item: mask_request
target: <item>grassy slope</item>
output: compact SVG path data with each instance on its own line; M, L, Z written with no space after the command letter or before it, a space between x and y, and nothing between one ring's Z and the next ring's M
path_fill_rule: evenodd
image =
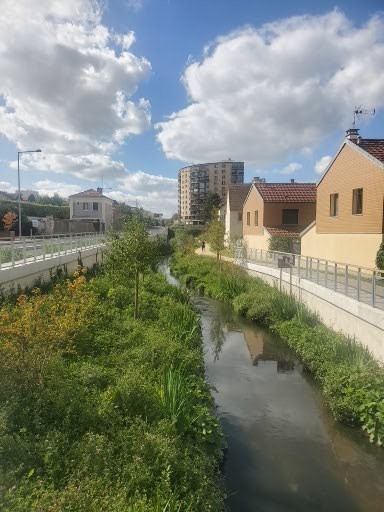
M374 360L366 348L322 325L315 316L292 298L265 284L262 280L249 277L246 272L230 263L223 263L222 272L218 271L216 264L213 260L194 255L185 257L174 256L172 262L172 272L186 284L194 287L210 296L232 303L236 311L248 318L275 330L287 344L297 352L307 369L311 371L321 386L327 403L337 419L362 429L369 435L370 441L381 446L384 441L384 372Z
M126 282L112 287L109 277L102 275L88 282L79 280L60 286L47 295L22 298L17 305L6 305L0 312L0 477L0 510L5 511L87 512L218 511L223 510L223 497L218 478L218 462L220 458L221 432L212 410L212 399L205 381L199 320L183 292L166 284L164 276L153 274L147 277L141 293L140 320L132 320L132 284Z

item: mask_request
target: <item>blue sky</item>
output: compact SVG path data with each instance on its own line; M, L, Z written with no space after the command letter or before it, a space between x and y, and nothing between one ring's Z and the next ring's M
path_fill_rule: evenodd
M246 160L245 179L261 174L269 181L285 181L293 177L300 181L316 181L330 156L335 152L351 122L353 107L376 108L376 116L362 118L358 123L363 137L384 138L384 21L382 0L322 2L274 0L267 2L246 1L158 0L109 0L102 11L95 12L89 0L67 0L64 6L52 0L21 0L17 3L6 0L0 20L0 189L16 187L15 154L18 149L43 148L41 155L23 157L22 187L64 195L100 185L102 178L110 196L132 203L137 199L143 207L170 214L177 209L176 184L177 169L188 163L231 158Z

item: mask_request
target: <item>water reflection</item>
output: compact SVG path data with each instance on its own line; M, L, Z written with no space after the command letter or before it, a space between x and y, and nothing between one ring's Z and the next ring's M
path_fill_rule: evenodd
M228 454L225 472L229 510L236 512L260 511L265 512L294 511L381 512L384 493L384 463L383 454L366 443L358 432L349 430L336 423L323 403L320 392L307 376L302 374L302 367L293 352L270 332L236 316L227 306L203 297L194 297L193 301L201 312L204 341L207 350L205 356L208 379L217 391L215 397L228 445Z

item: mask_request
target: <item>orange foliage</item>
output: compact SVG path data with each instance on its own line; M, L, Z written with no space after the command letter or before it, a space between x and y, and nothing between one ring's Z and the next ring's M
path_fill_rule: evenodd
M97 302L97 298L91 287L87 286L84 271L81 270L75 273L73 281L67 280L64 285L57 285L51 293L43 295L39 289L33 290L33 297L22 295L18 297L16 306L5 308L0 311L0 357L4 369L23 373L26 378L25 372L31 373L30 377L38 383L42 381L45 367L49 360L54 354L68 354L75 351L74 341L91 323Z

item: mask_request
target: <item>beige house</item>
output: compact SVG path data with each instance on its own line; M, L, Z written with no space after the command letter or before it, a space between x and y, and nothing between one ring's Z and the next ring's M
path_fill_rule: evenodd
M317 200L316 223L302 236L302 254L319 258L370 268L374 268L376 254L383 237L384 165L384 139L363 139L359 137L357 129L347 130L347 136L317 185Z
M228 245L230 241L242 238L243 234L243 205L252 184L239 184L237 185L229 185L226 196L226 200L222 208L221 217L225 224L225 244Z
M69 196L70 216L71 222L75 222L84 221L93 223L98 222L100 231L104 231L108 229L112 226L113 218L113 200L102 194L102 189L98 188L97 190L91 189Z
M271 237L275 236L291 238L293 240L300 240L301 234L315 219L316 207L316 185L311 183L295 183L292 179L291 183L252 183L243 207L243 238L247 247L251 249L261 249L268 250ZM295 252L299 251L299 247L295 246Z

